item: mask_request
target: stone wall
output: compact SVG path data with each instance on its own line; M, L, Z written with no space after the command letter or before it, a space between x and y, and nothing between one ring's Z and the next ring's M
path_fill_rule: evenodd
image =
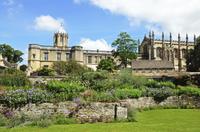
M67 117L74 117L78 119L82 122L109 122L115 119L116 116L119 119L126 119L127 117L128 108L139 108L160 107L170 107L177 108L175 107L188 108L186 107L195 108L200 108L200 98L194 97L182 96L176 97L178 96L172 96L161 102L157 102L151 97L142 97L138 99L130 99L124 100L114 103L102 103L98 102L86 103L81 104L73 102L64 102L53 104L54 103L33 104L29 104L24 107L19 109L15 109L14 112L16 115L20 115L22 113L30 117L38 117L43 115L62 114ZM4 109L1 105L0 107L0 112Z

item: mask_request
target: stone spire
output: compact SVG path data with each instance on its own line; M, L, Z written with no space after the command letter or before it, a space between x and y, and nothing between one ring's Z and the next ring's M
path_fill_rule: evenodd
M181 61L182 63L181 56L181 51L180 47L181 37L179 32L178 37L178 71L180 72L182 68L181 65L182 67Z
M166 57L165 54L166 56L165 51L165 45L164 40L165 42L164 37L164 32L162 32L162 59L165 60L166 58Z
M170 31L170 45L172 48L172 33Z
M196 45L196 35L194 35L194 45Z

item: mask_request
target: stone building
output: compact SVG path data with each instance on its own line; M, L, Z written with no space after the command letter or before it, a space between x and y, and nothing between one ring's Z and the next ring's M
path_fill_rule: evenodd
M174 40L172 39L172 35L170 32L170 36L168 40L165 39L165 36L163 32L162 35L162 39L155 39L155 37L154 32L150 32L148 37L145 36L140 46L139 47L139 56L141 56L137 59L140 60L140 62L136 61L133 61L132 67L134 68L134 66L138 67L143 67L143 70L154 70L158 71L160 70L169 71L169 69L177 71L186 71L186 57L190 49L193 49L196 42L196 37L194 34L194 41L192 42L190 42L187 34L186 33L185 41L181 41L181 37L179 33L178 36L178 40ZM145 64L141 62L143 60L145 61ZM142 70L141 68L137 69L134 70L141 70ZM170 67L173 66L173 69ZM151 66L149 65L150 63L151 65Z
M18 64L14 63L12 63L8 62L6 58L2 58L4 57L0 54L0 69L10 68L14 68L17 69L18 68Z
M5 67L3 62L3 58L1 54L0 55L0 69L4 68Z
M69 37L68 35L62 26L61 26L59 30L54 34L53 43L53 45L51 46L36 44L29 44L28 62L29 68L30 71L33 72L44 67L51 67L53 63L53 62L62 61L74 60L81 64L85 65L95 70L97 66L101 59L108 58L106 57L111 57L112 55L111 51L103 51L96 49L98 50L84 50L83 47L79 46L77 46L69 47L68 41Z

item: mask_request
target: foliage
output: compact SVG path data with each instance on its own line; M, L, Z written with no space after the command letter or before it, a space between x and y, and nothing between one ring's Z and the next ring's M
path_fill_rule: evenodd
M57 62L54 62L53 64L53 68L56 72L58 75L66 75L67 74L67 70L66 65L67 67L67 62L61 61Z
M38 119L40 120L37 119L35 120L31 123L31 126L39 126L37 127L45 128L50 126L54 123L49 119Z
M116 69L116 65L114 61L114 59L110 58L106 58L108 59L102 59L99 63L97 67L98 70L105 70L111 72L115 71L113 70Z
M54 76L55 75L55 71L54 70L49 68L43 67L43 68L37 71L38 76Z
M68 99L71 100L76 97L80 95L80 93L84 91L85 89L85 88L81 83L75 82L70 82L54 81L49 81L47 85L47 90L49 90L49 91L54 93L56 98L60 98L62 100Z
M179 91L178 89L178 94L181 95L195 96L199 97L200 95L200 89L196 87L192 86L188 86L182 87L184 86L180 86L178 87Z
M57 93L62 92L70 93L83 92L85 88L80 83L74 82L70 82L54 81L49 81L47 85L47 89L50 91Z
M116 89L114 93L114 96L119 99L136 98L137 98L141 97L142 93L140 90L136 89L127 88L125 89Z
M127 113L128 111L127 116L127 120L130 122L136 122L137 120L136 121L137 114L137 110L134 108L130 106L129 105L128 109Z
M136 59L137 44L135 40L132 39L130 35L125 32L121 32L118 37L112 44L113 47L116 47L116 51L114 51L114 57L119 57L121 62L121 65L125 67L126 68L129 63L130 65L130 62L134 59Z
M19 61L19 63L23 61L22 55L24 54L20 51L18 50L16 50L9 45L5 44L0 44L0 53L1 53L3 58L7 58L7 61L11 63L18 63Z
M83 73L88 71L92 71L91 69L85 66L80 64L73 60L70 60L66 62L59 61L61 62L54 62L53 67L53 69L58 73L56 74L62 75L64 75L71 74L69 75L74 74L79 75L83 74Z
M187 64L187 70L191 72L196 72L200 71L200 37L198 37L196 41L196 44L193 50L192 49L190 50L188 55L187 56L186 62Z
M21 71L25 72L27 70L28 66L26 65L21 65L20 68Z
M174 89L176 87L174 83L166 81L167 82L159 82L155 80L151 79L149 79L145 85L149 88L170 88Z
M108 72L104 71L100 71L96 72L88 72L84 73L82 77L82 81L85 85L87 87L94 90L99 91L103 91L107 89L107 88L111 86L108 86L112 83L110 79L109 81L109 76Z
M0 128L2 126L6 126L6 125L8 121L8 120L4 115L0 114Z
M54 117L53 122L54 120L54 124L60 125L73 124L77 124L78 123L76 119L72 118L67 118L63 115L56 115L58 116Z
M134 76L132 73L131 69L123 69L123 71L122 69L116 77L117 81L118 81L120 86L117 87L120 87L126 85L128 85L132 87L139 88L140 88L144 87L147 81L147 79L143 77L138 76Z
M147 88L145 94L144 92L145 95L144 96L154 97L154 100L158 102L161 102L171 96L173 96L177 94L176 92L178 92L174 89L168 88Z
M52 96L52 95L44 90L38 89L23 90L22 88L22 90L18 89L19 90L12 91L8 91L1 95L0 98L0 104L3 104L8 107L15 108L21 107L29 103L41 103L46 102L50 100L51 100Z
M25 123L30 120L25 114L21 114L18 116L14 116L8 120L7 127L8 128L12 128L20 125Z
M23 72L15 69L7 69L0 72L0 85L7 86L14 86L18 87L23 86L29 86L30 84L30 82L26 76L27 75Z
M95 94L92 99L94 100L92 101L105 102L114 102L118 100L119 99L114 96L113 95L111 92L98 92L97 94L96 92L96 96Z

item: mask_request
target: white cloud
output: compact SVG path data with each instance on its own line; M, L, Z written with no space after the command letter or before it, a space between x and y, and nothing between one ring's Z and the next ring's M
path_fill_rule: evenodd
M100 50L111 51L112 49L112 47L103 39L96 40L92 40L88 38L84 38L82 39L81 39L80 43L78 45L82 46L84 49L89 50L98 50L96 49Z
M60 27L63 22L64 24L64 19L60 18L55 18L49 15L42 15L40 16L35 18L34 23L34 27L36 30L47 31L57 31Z
M23 4L18 1L14 0L3 0L3 4L2 4L5 8L7 12L7 14L9 17L13 17L20 12L23 8Z
M4 0L3 5L8 6L14 5L15 4L14 0Z
M200 1L198 0L146 0L88 0L90 3L105 10L107 10L114 14L122 15L127 17L130 22L131 26L136 26L141 25L150 30L150 29L154 29L160 31L170 32L175 33L182 32L180 33L185 33L187 32L191 34L196 33L200 33L200 7L199 9Z
M75 2L73 3L79 4L83 1L79 0L72 0Z

